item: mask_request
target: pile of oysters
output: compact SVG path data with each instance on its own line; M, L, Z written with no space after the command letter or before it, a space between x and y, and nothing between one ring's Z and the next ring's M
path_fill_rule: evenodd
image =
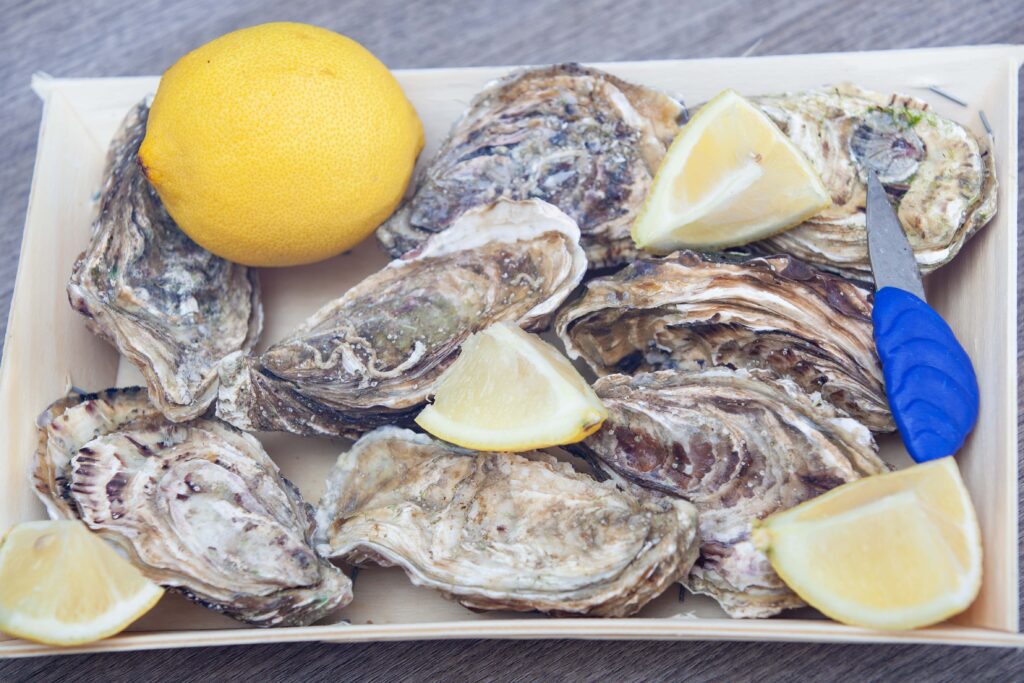
M113 140L91 244L74 265L67 295L89 326L141 370L148 386L62 396L40 416L32 484L52 517L79 519L122 551L147 577L211 609L257 626L310 625L353 599L352 580L337 566L398 565L414 584L432 588L469 608L538 611L556 615L629 616L677 582L715 599L733 617L767 617L801 605L749 539L752 522L857 478L885 471L874 436L895 430L872 337L872 296L865 230L865 171L874 169L894 201L923 273L945 265L994 213L997 192L991 153L968 130L908 96L883 96L848 85L752 99L804 152L832 194L833 206L795 228L736 253L648 255L638 251L628 233L668 146L688 117L678 99L591 68L568 64L516 71L479 92L420 175L407 201L377 230L378 242L395 260L334 300L260 355L252 353L263 324L257 272L207 253L178 229L135 161L146 130L148 103L136 105ZM553 330L569 356L594 373L596 391L611 413L603 427L571 452L472 453L413 430L412 422L469 335L502 320L533 332ZM357 439L337 460L317 509L284 477L252 432L272 431Z

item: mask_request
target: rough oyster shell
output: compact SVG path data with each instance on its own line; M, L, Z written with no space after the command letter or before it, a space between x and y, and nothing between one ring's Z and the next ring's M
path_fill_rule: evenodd
M260 334L263 317L256 271L218 258L193 242L171 219L137 163L137 152L145 133L149 107L145 101L131 110L111 144L99 211L88 248L76 261L67 289L71 306L86 317L89 328L116 346L118 351L142 371L151 397L167 417L178 422L203 414L217 395L217 362L232 352L251 349Z
M789 253L809 263L855 279L872 280L866 241L865 208L866 204L865 165L874 168L898 205L897 212L923 273L931 272L954 258L966 241L995 214L997 185L992 154L967 128L929 111L927 103L901 94L882 95L847 84L805 92L753 99L805 153L832 194L833 206L802 224L751 246L760 253Z
M613 275L589 281L582 296L561 309L555 325L570 357L585 359L598 375L671 369L694 370L716 365L769 370L779 376L790 378L808 393L817 392L874 431L891 431L896 428L886 400L883 376L873 340L870 293L850 282L820 272L787 255L733 262L700 256L692 252L679 252L664 258L642 258Z
M640 498L609 483L601 483L548 456L532 453L533 459L506 453L474 453L401 428L384 427L362 437L350 450L339 457L317 512L317 539L319 552L357 564L371 563L401 566L414 584L434 588L471 609L537 610L560 615L624 616L634 613L688 571L696 556L696 509L685 501L667 498Z
M692 502L700 512L701 556L684 582L692 591L713 596L732 617L764 617L804 604L785 585L750 540L751 522L816 496L844 482L887 471L869 431L854 420L838 415L830 405L815 401L789 380L769 379L744 370L717 368L691 373L664 371L631 376L612 375L599 379L594 387L611 414L603 427L582 444L597 465L633 482Z
M87 395L73 394L53 404L38 420L39 442L33 473L34 488L53 518L78 518L121 549L148 578L218 612L258 626L307 625L352 599L350 580L312 549L313 511L292 484L283 477L257 440L215 420L198 419L184 423L170 423L148 399L143 388L128 388Z
M283 430L306 435L353 435L412 416L433 392L440 375L456 357L462 342L471 334L497 321L514 321L530 331L546 327L555 310L581 280L587 266L575 222L553 206L537 200L518 202L504 200L465 212L453 226L415 252L394 261L318 311L292 334L256 358L237 354L222 363L217 415L245 430Z
M581 241L592 268L626 263L637 253L628 231L649 190L654 175L685 114L680 103L658 91L626 82L599 70L572 63L520 70L486 86L473 100L435 156L418 178L416 193L376 232L383 247L395 257L410 251L434 233L447 229L464 210L503 197L514 199L540 198L557 206L578 222L582 235Z

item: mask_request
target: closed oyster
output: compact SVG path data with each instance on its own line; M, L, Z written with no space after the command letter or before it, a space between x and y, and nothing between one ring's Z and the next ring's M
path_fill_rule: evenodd
M413 253L391 263L315 313L293 333L258 357L235 355L222 363L217 415L245 430L283 430L306 435L353 435L411 417L423 405L469 335L498 321L512 321L531 331L546 327L556 308L578 284L586 268L586 259L578 244L579 232L574 221L556 208L538 200L520 202L502 201L464 213L454 225Z
M660 162L677 131L685 110L679 102L656 90L628 83L601 71L574 63L519 70L489 85L474 98L426 169L419 176L415 193L377 232L380 243L395 257L416 247L434 233L448 229L465 209L490 202L499 197L515 199L539 198L554 204L578 222L591 268L627 263L636 253L629 229L646 196Z
M629 376L612 374L597 381L594 387L611 414L603 427L582 444L595 463L632 482L692 502L700 512L701 555L684 582L691 591L712 595L732 617L766 617L803 604L776 575L766 557L751 544L751 522L816 496L847 481L887 471L869 431L854 420L838 415L830 405L812 399L791 381L761 377L748 371L715 368L689 374L666 371Z
M569 465L535 452L530 459L516 454L470 452L404 429L385 427L364 436L350 450L339 457L317 512L317 546L321 553L357 564L400 565L414 584L433 588L471 609L537 610L557 615L626 616L637 611L688 571L696 556L696 510L685 501L663 497L646 499L574 471Z
M179 422L203 414L217 395L217 363L231 352L251 349L259 335L263 322L256 271L218 258L193 242L171 219L137 162L137 151L145 134L149 108L145 101L133 108L112 142L107 163L106 180L88 248L76 261L67 289L72 307L85 316L90 329L116 346L119 352L140 369L149 387L150 396L168 418Z
M148 399L143 388L128 388L87 395L73 394L53 404L38 420L39 442L33 473L34 488L53 518L80 518L88 527L119 547L148 578L218 612L257 626L307 625L352 599L350 580L312 549L313 511L290 482L285 480L256 439L215 420L198 419L183 423L170 423Z
M897 212L923 273L931 272L953 259L967 240L994 215L996 207L996 179L992 154L963 126L929 111L926 103L904 95L883 95L847 84L806 92L753 99L807 155L832 195L833 206L798 226L752 246L762 253L789 253L811 264L855 279L872 280L866 240L866 168L872 168L898 205Z
M788 256L752 259L744 262L730 262L681 251L666 258L642 258L616 274L589 281L584 295L562 309L555 326L571 358L583 358L600 375L673 369L696 370L712 366L764 369L792 380L808 393L817 392L874 431L891 431L896 428L886 400L882 371L873 340L870 293L852 283L820 272Z

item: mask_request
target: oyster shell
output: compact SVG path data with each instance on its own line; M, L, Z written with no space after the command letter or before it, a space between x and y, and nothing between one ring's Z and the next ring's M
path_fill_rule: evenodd
M464 210L503 197L514 199L540 198L556 205L579 223L582 243L592 268L626 263L636 254L629 229L649 190L652 179L686 112L679 102L658 91L626 82L604 72L572 63L518 70L486 87L472 101L428 166L420 173L415 194L376 232L383 247L395 257L415 248L434 233L449 228Z
M414 584L433 588L471 609L537 610L558 615L624 616L636 612L689 570L696 556L696 509L685 501L667 498L646 499L573 471L569 465L535 452L532 460L516 454L470 452L404 429L384 427L362 437L350 450L339 457L317 512L317 546L321 553L357 564L401 565Z
M260 333L263 317L256 271L218 258L193 242L171 219L137 163L137 153L146 130L149 107L145 101L132 109L112 142L107 163L106 180L88 248L76 261L66 290L72 307L85 316L90 329L116 346L118 351L142 371L152 399L168 418L177 421L189 420L205 412L217 394L217 363L232 351L252 349Z
M966 241L995 214L997 185L992 154L967 128L929 111L927 103L901 94L882 95L847 84L805 92L753 99L804 152L830 190L833 206L796 227L751 246L760 253L789 253L809 263L855 279L872 280L866 241L865 207L866 203L865 166L873 168L898 204L897 212L923 273L931 272L953 259Z
M767 370L796 382L807 393L817 392L874 431L891 431L896 428L886 400L883 376L873 340L870 293L849 281L819 272L788 255L734 262L700 256L692 252L679 252L664 258L642 258L613 275L589 280L582 296L561 309L555 325L570 357L584 359L598 375L643 372L668 369L695 370L716 365Z
M667 371L630 376L612 375L599 379L594 387L611 413L603 428L582 443L596 465L635 483L692 502L700 512L701 555L684 582L692 591L713 596L732 617L766 617L803 604L776 575L766 557L753 546L750 537L752 521L816 496L844 482L887 471L869 431L856 421L839 415L829 404L815 401L789 380L768 378L743 370L716 368L690 373Z
M231 356L222 363L217 415L245 430L283 430L306 435L353 435L412 416L432 393L440 375L456 357L462 342L471 334L497 321L514 321L530 331L546 327L556 308L578 284L587 267L575 222L555 207L538 200L520 202L502 201L465 212L452 227L406 257L394 261L318 311L289 336L258 357Z
M144 389L136 387L85 395L73 394L55 403L38 418L39 444L35 459L32 483L53 518L80 518L88 527L119 547L148 578L218 612L258 626L307 625L352 599L351 582L341 571L315 553L312 547L313 511L292 484L283 477L257 440L216 420L198 419L183 423L170 423L147 397Z

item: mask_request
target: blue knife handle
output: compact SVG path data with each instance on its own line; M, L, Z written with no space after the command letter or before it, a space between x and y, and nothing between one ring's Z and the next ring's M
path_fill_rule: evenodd
M976 423L979 406L979 391L972 363L946 322L925 302L913 294L895 287L884 287L876 292L872 314L876 347L881 360L889 404L907 450L917 463L955 454Z

